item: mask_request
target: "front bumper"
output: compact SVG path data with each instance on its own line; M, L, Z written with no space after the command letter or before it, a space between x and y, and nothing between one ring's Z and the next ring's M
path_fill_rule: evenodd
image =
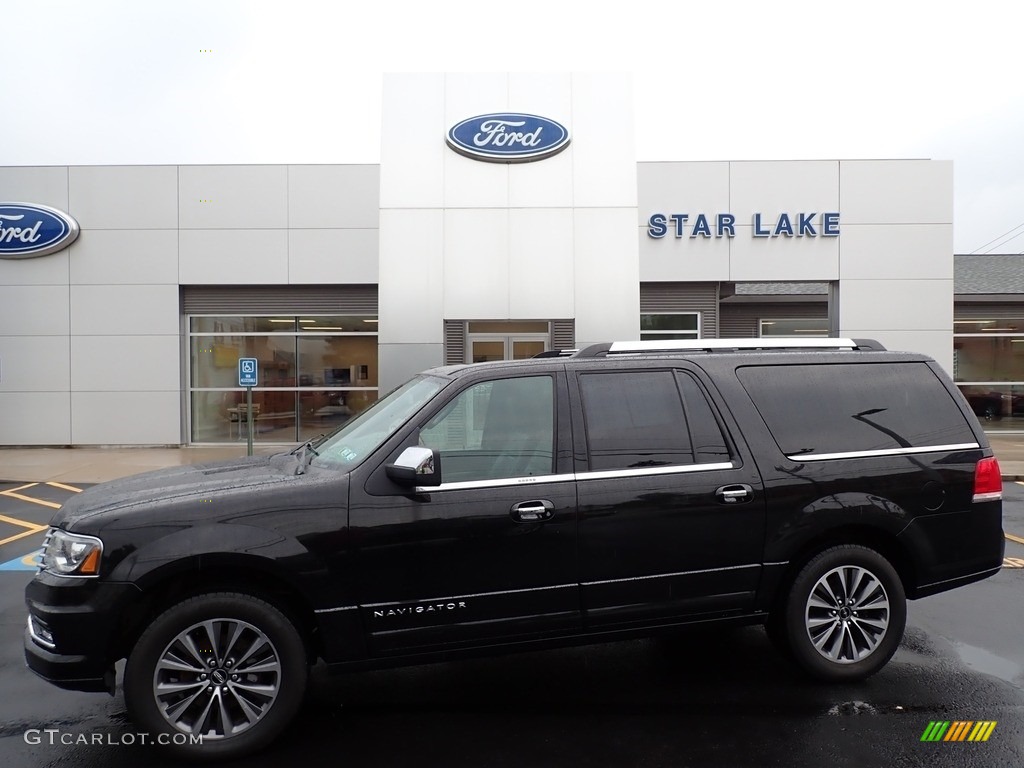
M61 688L83 691L114 691L114 663L119 655L115 645L122 628L121 620L127 613L127 609L139 596L139 590L132 584L104 582L100 580L63 578L40 573L26 586L26 603L29 615L29 625L24 632L24 647L27 666L40 677Z

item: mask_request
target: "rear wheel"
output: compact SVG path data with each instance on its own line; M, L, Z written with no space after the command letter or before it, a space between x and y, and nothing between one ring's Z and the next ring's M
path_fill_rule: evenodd
M814 557L800 572L794 581L786 598L781 624L785 646L799 666L818 679L833 682L861 680L876 672L887 663L895 652L903 635L906 618L906 602L901 580L892 565L879 553L863 546L844 545L831 548Z
M172 607L157 618L142 635L127 661L124 688L129 715L175 752L194 758L233 758L247 754L270 743L291 720L302 701L309 671L304 645L293 625L277 608L255 597L234 593L216 593L192 598Z

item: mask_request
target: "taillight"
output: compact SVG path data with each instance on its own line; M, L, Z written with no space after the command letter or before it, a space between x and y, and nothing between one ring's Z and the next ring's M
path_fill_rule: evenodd
M976 465L975 473L973 502L998 500L1002 500L1002 482L999 464L996 457L982 458Z

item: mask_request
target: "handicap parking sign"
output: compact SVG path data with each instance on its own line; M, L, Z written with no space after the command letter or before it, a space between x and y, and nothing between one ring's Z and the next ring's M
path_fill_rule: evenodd
M240 358L238 362L238 378L240 387L253 387L257 386L257 373L258 367L256 358Z

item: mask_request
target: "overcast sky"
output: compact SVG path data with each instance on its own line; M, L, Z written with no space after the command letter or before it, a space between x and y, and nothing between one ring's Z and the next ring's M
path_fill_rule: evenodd
M379 162L381 73L417 71L623 71L633 74L637 160L676 160L923 158L953 160L955 179L955 251L1024 252L1024 59L1020 45L1024 3L1011 2L821 2L630 1L612 4L557 0L390 0L378 2L292 0L0 0L0 165Z

